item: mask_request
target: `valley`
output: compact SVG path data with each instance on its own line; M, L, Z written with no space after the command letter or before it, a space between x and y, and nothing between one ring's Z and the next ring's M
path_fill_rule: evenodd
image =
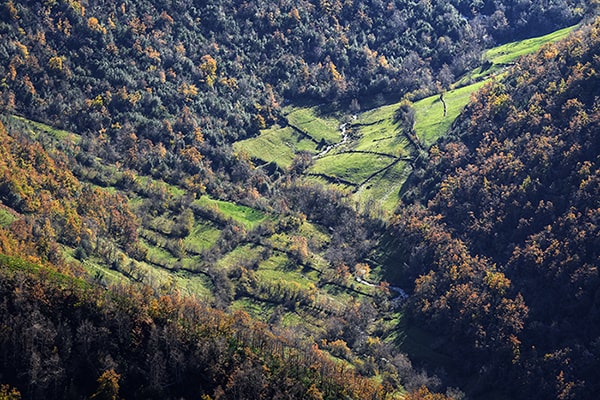
M373 208L375 212L392 213L398 203L401 189L412 169L411 164L419 157L423 157L429 147L447 132L453 122L470 99L472 94L489 82L500 78L508 66L520 56L533 53L546 44L565 38L575 27L571 26L540 37L503 45L486 51L481 61L486 68L480 67L466 74L451 85L448 90L412 102L407 100L414 114L414 120L410 129L414 129L414 134L403 129L395 114L402 103L398 102L363 111L351 112L344 110L327 111L330 107L326 105L303 108L288 106L281 112L286 125L276 125L263 131L256 137L236 142L234 146L236 151L246 153L260 165L271 163L281 169L301 167L304 180L329 185L350 193L359 204ZM441 97L447 105L445 110Z
M2 54L0 100L0 288L0 326L0 399L18 392L25 398L324 398L423 399L507 398L541 384L544 395L590 393L595 389L585 354L593 354L594 330L565 317L583 333L573 336L573 349L559 340L544 342L545 330L570 331L542 311L545 300L532 283L538 277L555 286L551 269L572 282L563 295L579 298L568 305L594 320L595 254L587 240L595 240L596 145L591 126L596 122L596 23L581 20L585 9L573 4L547 29L536 26L533 9L517 14L518 8L436 2L374 4L322 2L236 4L215 1L198 8L190 2L125 2L118 6L89 1L7 2L1 6ZM552 170L565 179L566 195L558 194ZM560 151L570 172L556 166ZM553 7L539 15L557 15ZM501 386L503 369L509 384ZM572 361L582 374L566 366ZM414 17L400 17L408 9Z

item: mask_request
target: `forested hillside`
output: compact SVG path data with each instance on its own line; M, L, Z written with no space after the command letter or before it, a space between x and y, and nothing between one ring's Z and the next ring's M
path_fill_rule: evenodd
M556 40L596 13L596 4L578 0L526 1L359 0L197 1L3 0L0 9L0 398L38 398L367 399L526 398L589 398L599 390L594 367L598 362L598 172L598 23L513 65L518 54L534 51L535 45L522 43L519 52L492 46L554 32L540 41ZM482 87L463 114L453 123L472 92ZM404 199L390 219L401 193Z
M431 148L427 164L415 174L416 190L406 194L407 201L416 204L400 208L393 230L393 243L400 248L397 273L407 281L414 281L414 292L408 308L416 322L441 334L447 342L439 351L470 361L455 366L466 376L479 374L475 389L504 392L512 398L594 398L599 392L597 367L600 354L599 276L598 272L600 235L598 224L600 205L598 172L600 144L598 134L600 121L599 78L600 22L596 22L559 44L546 46L538 54L522 59L504 80L488 84L475 97L444 140Z
M83 149L108 160L121 162L128 167L177 180L184 171L211 191L217 190L213 173L222 180L251 182L247 166L239 166L224 144L255 134L258 129L276 121L281 102L309 98L324 101L359 102L383 95L399 96L414 91L426 94L479 64L480 51L494 42L536 35L577 22L587 9L583 1L517 3L424 1L418 2L303 1L255 2L211 1L198 4L191 1L104 2L100 1L6 1L2 4L1 42L2 109L85 135ZM185 161L191 157L190 145L206 158L192 169Z

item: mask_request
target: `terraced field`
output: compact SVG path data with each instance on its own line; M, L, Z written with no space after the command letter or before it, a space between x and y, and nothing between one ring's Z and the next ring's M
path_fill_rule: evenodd
M248 153L252 158L261 160L266 163L275 163L282 168L289 168L293 160L298 152L305 151L313 153L317 152L317 144L290 126L283 127L275 126L271 128L263 131L260 136L234 143L234 148L239 151L242 150Z
M414 135L404 132L394 117L401 103L389 104L354 115L348 115L342 118L323 114L318 107L300 108L290 106L282 112L288 123L285 127L278 126L265 130L257 137L239 142L234 145L237 150L246 152L259 163L275 163L283 169L289 168L298 152L307 152L313 155L313 165L305 171L305 179L331 185L351 193L361 205L375 206L386 212L393 211L399 199L398 193L411 171L411 162L443 135L469 101L472 93L478 90L492 77L499 74L518 57L535 51L545 44L562 39L575 28L569 27L547 35L496 47L484 53L482 67L475 69L459 79L450 90L416 101L412 104L415 114Z
M487 81L482 81L470 85L451 90L441 95L446 105L446 111L444 114L444 106L439 95L431 96L414 103L414 107L416 114L415 132L425 147L428 148L448 130L453 122L468 103L472 93L484 86Z
M235 308L244 309L260 317L271 318L276 304L286 305L278 317L288 326L312 321L312 329L322 329L323 318L340 312L355 299L378 295L378 288L353 280L352 275L334 283L325 277L339 276L323 256L331 240L331 232L303 220L290 231L279 226L282 217L240 204L204 196L186 201L187 190L148 176L135 176L127 193L130 206L140 217L140 243L145 252L142 259L134 260L115 247L111 263L91 256L84 259L72 248L64 248L66 259L78 262L99 280L108 283L126 279L144 282L156 287L174 286L186 293L211 301L220 299ZM305 108L289 107L283 112L288 124L264 130L258 137L235 143L236 151L245 152L257 162L274 163L286 170L299 152L309 152L314 160L302 179L319 181L346 190L364 207L384 213L392 211L397 206L399 190L411 171L411 163L444 133L468 101L471 94L485 84L485 79L443 93L446 110L439 94L414 102L415 119L414 134L404 131L394 118L399 102L345 117L326 116L316 107ZM33 139L73 152L79 136L18 117L10 117L13 123L25 126ZM123 191L118 184L126 173L119 166L98 164L78 171L81 182L114 192ZM545 38L518 45L507 45L486 53L494 63L506 63L516 54L532 51L542 43L562 37L568 29ZM10 224L16 217L8 210L0 209L0 225ZM182 204L188 218L183 222L181 209L170 209L169 204ZM158 208L151 204L157 192L164 200ZM150 216L146 209L156 209Z
M208 196L203 196L194 202L194 204L203 207L212 207L220 213L226 218L231 219L242 225L248 229L252 229L269 218L267 214L261 211L243 205L239 205L231 202L214 199Z

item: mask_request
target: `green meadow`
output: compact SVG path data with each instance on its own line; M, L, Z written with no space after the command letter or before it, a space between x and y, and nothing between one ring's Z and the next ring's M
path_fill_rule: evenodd
M574 25L542 36L527 39L520 41L507 43L490 49L484 52L482 56L482 66L466 74L457 81L454 86L458 87L464 85L469 82L478 81L500 72L508 65L515 61L518 57L533 53L539 50L543 45L555 42L565 38L570 33L578 26Z
M13 214L6 210L2 208L0 208L0 226L5 227L6 227L11 224L11 223L17 219Z
M214 199L208 196L203 196L199 199L194 201L195 204L206 207L214 207L227 218L229 218L241 224L248 229L252 229L269 218L268 214L256 209L226 201Z
M415 124L414 128L417 135L426 148L430 147L435 141L445 134L462 110L468 103L473 93L483 87L487 81L482 81L473 84L449 91L443 94L443 98L447 106L446 115L444 115L444 107L439 95L430 96L414 103L413 107L415 111Z
M267 163L274 162L280 167L285 169L291 165L296 153L303 151L316 152L317 144L303 135L299 133L290 126L283 127L275 126L269 129L263 130L259 136L234 143L234 147L236 151L243 151L249 154L252 158L261 160Z
M340 127L341 124L339 120L333 117L320 115L318 107L304 108L296 108L292 107L285 113L289 124L293 127L301 131L311 137L314 141L319 142L323 139L329 144L336 143L341 140Z
M384 168L391 162L390 158L385 156L361 153L342 153L321 158L316 160L314 165L308 171L308 173L321 174L335 178L339 178L353 183L359 185L371 175Z

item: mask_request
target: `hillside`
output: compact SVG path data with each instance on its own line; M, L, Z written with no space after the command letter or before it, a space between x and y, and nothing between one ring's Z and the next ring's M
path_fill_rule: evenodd
M587 395L595 390L589 366L595 333L574 316L594 317L594 261L581 266L580 242L594 258L587 231L593 235L595 193L581 181L594 176L595 64L596 28L587 28L557 48L550 46L508 70L518 57L564 37L596 6L576 0L546 2L378 1L188 1L134 1L56 0L40 2L7 0L0 4L0 382L0 399L20 391L24 398L441 399L529 391L540 383L540 396ZM469 165L495 159L496 141L484 148L487 127L508 150L531 156L515 174L520 181L495 182L496 163L478 176ZM543 275L552 289L576 299L559 305L556 319L542 312L546 299L535 291L536 273L522 274L517 265L536 264L540 258L564 275ZM585 233L569 231L570 211L587 227ZM507 390L497 389L498 370L509 369ZM568 236L574 238L558 250L548 245ZM457 369L451 359L459 354L469 362ZM525 126L533 121L548 124L539 132ZM521 195L506 208L498 198ZM428 268L450 268L441 278ZM556 332L574 337L567 347ZM563 198L556 182L567 179ZM557 287L563 278L573 282L568 288ZM558 159L571 155L565 170ZM448 286L452 296L437 298ZM568 257L553 262L554 252ZM570 326L588 333L571 334ZM476 182L461 193L463 183ZM445 282L459 279L459 288Z
M397 246L394 275L407 284L413 282L413 292L408 309L418 325L436 332L445 341L438 351L468 361L455 366L464 377L478 372L480 377L471 380L474 394L494 390L512 398L593 398L599 391L597 373L599 325L598 302L598 240L599 183L597 179L599 156L598 60L600 23L596 22L560 43L543 47L541 51L520 61L503 80L490 83L477 94L444 140L432 147L423 169L415 172L414 190L406 194L406 201L416 204L400 208L387 246Z
M369 318L392 314L389 290L364 281L356 283L347 266L330 264L318 248L326 243L342 262L350 253L335 253L336 241L351 242L343 235L332 239L300 215L280 215L277 224L264 212L204 196L187 204L183 190L150 179L120 172L114 165L91 169L72 160L79 178L66 166L79 137L19 119L9 119L0 125L0 198L3 204L0 231L1 326L0 341L2 381L13 385L27 398L79 398L95 394L102 396L117 392L126 398L185 398L197 395L254 398L317 398L362 397L396 398L402 391L397 370L371 358L375 353L393 358L400 353L383 345L381 337L391 334L383 322L371 328ZM97 175L116 180L115 186L97 185ZM341 199L330 198L330 204L342 207ZM358 267L364 270L361 277L367 280L368 266ZM351 210L338 216L352 218ZM404 376L413 374L409 366Z
M407 98L414 98L416 94L409 95L401 101L362 111L355 102L347 109L332 111L329 105L306 107L288 106L283 108L278 125L260 131L260 135L235 142L233 146L235 150L248 156L256 164L273 174L288 170L310 182L316 182L337 188L348 193L370 213L390 213L397 207L401 191L415 163L434 142L445 134L475 92L487 82L498 78L518 57L535 52L543 45L565 38L576 26L571 26L543 36L497 46L484 52L482 66L466 73L446 90L441 88L439 93L410 102Z

